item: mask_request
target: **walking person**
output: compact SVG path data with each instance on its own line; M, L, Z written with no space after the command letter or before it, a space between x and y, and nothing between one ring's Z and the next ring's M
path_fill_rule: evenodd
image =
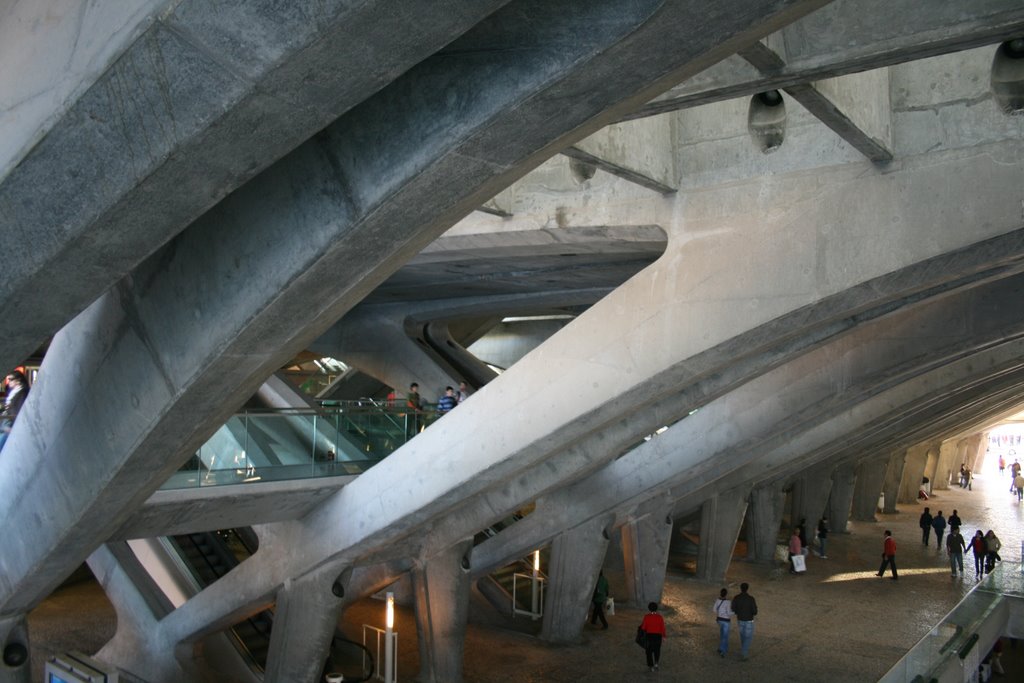
M609 585L607 579L603 574L602 569L599 574L594 592L592 598L592 611L590 624L595 625L598 620L601 620L603 630L608 629L608 623L604 614L604 606L609 594Z
M963 554L966 549L966 543L959 531L959 527L952 527L946 541L946 547L949 557L951 572L952 577L957 577L958 567L961 578L963 575Z
M757 606L756 601L748 592L749 586L746 582L740 584L740 592L732 601L732 612L736 614L741 645L741 660L746 661L749 656L749 652L754 633L754 618L757 614Z
M796 574L796 565L793 557L802 555L802 548L798 529L794 529L789 540L789 560L791 565L789 573Z
M891 531L887 529L884 533L884 539L882 557L882 562L877 573L877 577L883 577L887 566L891 567L892 574L891 579L896 581L898 577L895 559L896 551L896 544Z
M971 542L971 546L974 556L975 564L976 580L981 578L984 568L985 559L987 554L987 548L983 532L979 529L976 533Z
M984 538L986 549L986 561L985 572L989 573L994 569L996 561L1001 561L1001 557L998 552L1001 548L1001 542L991 529L985 533Z
M719 630L719 640L718 653L723 659L726 655L728 650L728 643L731 621L732 609L731 602L728 598L728 592L726 588L722 588L718 599L714 602L713 609L716 616L716 620Z
M826 548L826 542L829 531L827 518L823 517L819 521L817 529L817 535L819 543L819 556L823 559L827 559Z
M943 545L943 538L947 524L946 520L943 516L940 509L932 521L932 527L935 531L937 552L941 552Z
M955 530L953 529L959 530L962 525L962 521L958 514L958 510L954 509L951 515L947 519L948 525L951 531Z
M1013 481L1017 494L1019 502L1024 500L1024 474L1017 474Z
M640 629L645 633L645 651L647 664L651 671L659 671L661 646L663 639L667 637L664 620L658 612L658 605L655 601L648 604L649 613L644 616Z
M922 542L926 547L929 542L929 538L932 527L932 517L929 507L925 507L923 512L919 519L919 525L922 530Z

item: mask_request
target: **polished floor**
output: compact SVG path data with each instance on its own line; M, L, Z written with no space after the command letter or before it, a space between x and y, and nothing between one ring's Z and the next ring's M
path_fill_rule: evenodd
M518 621L511 630L475 604L465 646L465 681L479 683L605 683L645 680L684 681L728 681L857 682L877 680L948 612L975 583L972 565L966 576L951 578L946 554L921 543L918 521L921 506L905 505L898 514L879 515L877 523L852 522L847 533L830 536L827 559L810 556L806 575L791 575L781 567L734 561L724 585L710 585L675 572L667 581L663 603L669 636L664 645L660 672L649 672L632 638L643 612L619 607L607 631L587 626L580 645L554 647L543 644L532 633L536 625ZM42 662L49 653L73 649L93 653L114 631L113 611L93 581L59 590L29 615L35 681L41 679ZM933 511L958 509L967 538L977 529L994 529L1003 541L1003 559L1009 563L1019 563L1024 530L1024 506L1008 492L1009 478L998 474L994 464L978 474L972 492L957 488L939 492L927 503ZM722 586L734 594L745 580L760 606L750 660L740 662L738 635L734 630L726 658L717 655L718 632L710 606ZM419 665L412 611L400 608L396 619L399 636L398 681L412 681ZM351 637L360 638L362 624L380 625L384 613L378 601L365 599L346 612L343 627ZM897 541L898 581L876 578L883 530L891 528ZM1007 642L1003 660L1008 680L1024 680L1024 644ZM612 595L623 587L612 572Z

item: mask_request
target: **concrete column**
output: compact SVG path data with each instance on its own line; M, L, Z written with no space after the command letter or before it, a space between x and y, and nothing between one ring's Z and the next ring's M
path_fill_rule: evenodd
M423 683L459 683L462 679L463 654L470 595L470 553L472 549L472 539L467 539L434 556L413 572L413 584L415 592L415 608L420 658L420 669L417 680Z
M314 683L318 681L335 633L340 612L352 570L341 572L334 566L294 580L287 580L277 596L274 621L264 677L266 681L288 681Z
M697 577L706 581L720 581L724 578L732 559L737 539L744 520L750 491L749 487L741 487L715 496L703 503L701 510L701 529L697 563Z
M642 607L653 601L660 602L664 583L670 544L673 528L673 521L667 504L664 510L653 512L639 519L630 521L621 528L622 555L625 565L625 576L628 600L636 607Z
M964 438L954 441L946 441L941 444L938 451L938 455L932 478L933 490L949 490L950 477L953 472L959 470L959 463L963 461L958 456L963 450Z
M28 630L24 615L8 618L0 619L0 683L31 683L31 669Z
M920 444L907 449L903 472L900 482L897 502L905 504L917 504L918 494L926 468L929 449L930 444ZM888 499L886 503L888 508Z
M609 516L602 515L557 536L552 543L541 635L542 639L550 642L573 643L578 642L590 607L593 590L607 550L609 539L607 528L613 519Z
M932 489L934 489L937 476L939 462L941 449L941 443L929 444L926 451L925 464L923 477L929 479Z
M856 480L854 485L852 519L859 521L877 521L875 515L879 496L883 489L887 477L888 469L892 459L888 458L882 460L873 458L861 462L856 467ZM886 505L890 496L886 492Z
M753 489L749 498L749 510L747 531L748 535L748 559L761 562L769 562L773 560L786 498L780 484L769 484L769 485Z
M984 463L988 446L989 432L982 432L970 437L973 449L968 451L968 465L974 473L980 471Z
M809 540L813 537L818 521L826 509L832 486L831 472L819 470L815 472L806 474L794 480L793 499L794 522L798 522L801 518L806 520Z
M832 487L829 497L827 509L827 515L829 519L829 528L832 533L847 533L847 524L850 516L857 476L855 467L850 464L843 464L834 471L832 477Z
M885 496L883 513L895 513L898 511L896 507L899 496L900 487L903 476L906 463L907 451L902 451L892 454L886 467L884 478L883 491Z

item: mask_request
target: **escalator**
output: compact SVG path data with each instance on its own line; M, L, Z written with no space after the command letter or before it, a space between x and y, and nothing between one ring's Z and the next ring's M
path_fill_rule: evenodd
M247 558L254 554L258 548L258 539L254 531L247 526L233 529L180 535L169 538L171 544L201 590L225 575ZM267 609L233 625L228 631L230 638L249 667L260 676L265 670L270 646L274 615L273 609ZM340 630L335 632L323 671L343 669L346 665L352 667L354 649L358 651L359 668L364 668L360 677L346 675L345 680L358 681L369 680L374 670L373 654L359 643L346 639ZM369 667L367 671L363 662L367 662Z

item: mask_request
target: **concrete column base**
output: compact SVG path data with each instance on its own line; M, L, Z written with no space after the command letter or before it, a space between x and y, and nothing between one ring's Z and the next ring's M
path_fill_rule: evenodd
M0 620L0 683L31 683L31 668L29 643L27 623L24 615Z
M837 468L832 475L832 487L828 502L827 511L829 522L830 533L847 533L847 526L851 513L851 509L854 496L856 473L854 466L846 464Z
M335 633L345 591L351 575L351 569L340 573L337 568L326 568L317 572L286 583L278 593L266 669L264 675L265 681L293 681L297 683L315 683L320 680L321 671Z
M704 502L701 509L701 532L697 563L697 577L706 581L721 581L725 576L732 559L735 547L748 505L749 487L742 487L716 496Z
M883 490L891 458L880 459L872 458L856 464L855 470L856 476L854 487L851 516L854 520L859 521L875 522L879 497ZM886 492L886 500L890 496Z
M886 467L883 483L883 492L885 496L883 512L889 514L896 513L897 509L896 505L899 499L900 489L906 463L907 452L903 451L892 454Z
M415 596L415 609L420 658L420 670L416 679L422 683L460 683L462 679L464 645L470 594L470 553L472 549L472 539L467 539L430 558L412 573Z
M750 511L748 526L748 559L760 562L771 562L774 558L778 535L786 500L786 496L779 484L773 484L755 489L751 492L749 505Z
M661 602L673 526L673 521L670 514L671 506L666 504L663 510L651 513L640 519L632 521L622 527L621 534L626 583L628 598L633 605L639 608L651 602Z
M541 635L541 639L557 643L574 643L580 640L582 629L589 611L596 581L603 564L609 541L608 527L612 520L612 516L600 516L559 535L552 543Z

